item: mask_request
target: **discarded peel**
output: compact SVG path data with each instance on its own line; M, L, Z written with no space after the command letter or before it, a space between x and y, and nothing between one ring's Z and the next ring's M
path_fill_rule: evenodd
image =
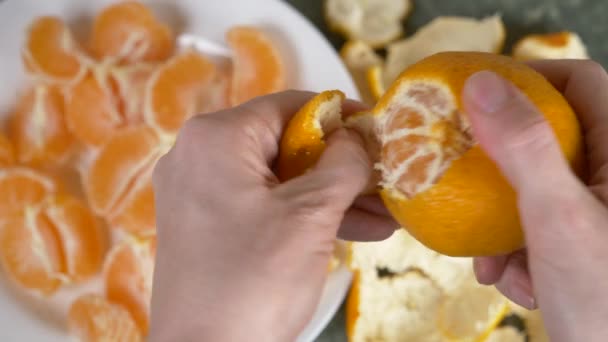
M479 20L465 17L437 17L410 37L393 43L387 47L387 57L385 67L383 72L385 89L389 87L407 67L433 54L446 51L471 51L499 53L503 46L506 35L505 28L500 16L496 15Z
M579 36L573 32L564 31L560 32L547 34L536 34L527 36L523 38L514 45L513 52L513 58L520 60L551 59L589 59L586 47Z
M130 314L125 308L119 305L111 303L103 297L95 294L89 294L79 297L71 306L67 317L69 331L81 341L91 342L104 341L127 342L138 342L143 341L143 337Z
M371 68L380 68L383 63L382 59L374 51L370 46L360 41L349 41L341 48L340 53L342 59L351 74L363 101L368 104L373 105L380 96L376 96L377 89L374 89L373 84L368 82L367 72Z
M325 17L329 27L336 31L345 35L347 39L354 40L360 40L374 47L380 47L399 37L403 34L402 22L412 9L413 5L411 0L326 0L325 5Z
M231 91L231 105L237 105L256 97L284 90L286 86L286 72L283 60L277 48L269 37L262 31L253 27L237 26L230 29L226 35L226 39L233 52L233 65Z
M326 145L324 137L342 126L341 115L342 103L345 97L343 93L336 90L321 92L310 100L292 117L285 130L280 143L280 150L278 160L278 174L280 180L285 181L302 174L315 165L324 150Z

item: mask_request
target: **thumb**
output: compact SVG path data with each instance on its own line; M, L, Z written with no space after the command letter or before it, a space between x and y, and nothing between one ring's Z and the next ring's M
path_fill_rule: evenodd
M522 92L509 82L489 71L482 71L473 75L466 81L463 91L463 104L471 122L474 134L481 146L494 161L520 196L525 191L534 191L550 189L556 184L562 187L571 182L573 177L550 126L536 107Z
M371 163L365 149L361 138L356 132L342 128L332 133L327 140L327 146L316 165L306 173L281 185L281 192L286 193L288 197L301 199L312 198L317 207L329 204L333 210L345 211L350 207L357 196L363 191L366 186L372 171Z

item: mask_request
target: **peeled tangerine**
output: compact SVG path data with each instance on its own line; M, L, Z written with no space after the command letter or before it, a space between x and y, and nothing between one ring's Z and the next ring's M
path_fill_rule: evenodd
M491 159L487 157L470 133L470 125L460 99L465 80L477 71L491 70L511 81L528 96L544 115L554 132L565 157L577 171L582 167L583 145L579 124L573 111L560 93L541 75L530 68L507 57L489 53L471 52L447 52L433 55L409 67L390 88L370 113L359 113L348 118L346 125L359 131L367 144L368 152L378 171L380 193L387 207L397 221L417 239L430 248L449 256L483 256L504 254L523 247L523 236L517 210L515 193ZM295 139L291 134L302 134L288 129L282 140ZM294 160L290 167L298 165Z

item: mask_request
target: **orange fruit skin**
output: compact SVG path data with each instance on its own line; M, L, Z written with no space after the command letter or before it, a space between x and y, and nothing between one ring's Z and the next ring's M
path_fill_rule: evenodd
M321 92L304 105L292 118L289 122L283 134L280 144L280 148L278 160L278 176L281 181L286 181L302 174L315 165L325 149L326 145L324 138L325 133L320 126L319 122L320 120L318 110L320 106L335 97L340 99L339 107L346 96L343 93L337 90Z
M516 194L496 166L477 143L451 164L445 173L433 186L409 199L397 196L385 188L380 193L387 207L397 221L417 239L428 247L446 255L457 256L484 256L506 254L524 246L524 240L517 209ZM582 172L584 157L584 146L580 127L575 114L563 96L541 75L527 66L516 62L510 58L492 54L467 52L463 53L450 52L437 54L423 60L404 71L379 102L374 111L377 115L385 108L403 82L422 81L434 82L448 87L455 99L459 109L463 109L461 96L465 81L474 73L483 70L490 70L513 82L534 104L541 111L553 130L564 155L575 171Z
M10 119L10 136L14 142L17 158L20 163L36 166L42 166L46 164L58 164L65 160L74 144L74 139L67 127L64 115L65 108L63 96L59 87L37 85L21 98L16 111Z
M106 299L98 295L89 294L79 297L71 306L67 317L69 331L81 341L86 342L100 342L104 341L127 342L137 342L144 340L136 325L133 319L125 308L119 305L113 304Z
M84 66L82 58L78 53L76 44L73 39L69 30L62 20L55 17L45 16L37 19L30 25L22 55L23 61L28 71L41 76L48 80L67 82L74 80L82 73Z
M267 35L256 28L243 26L232 27L227 33L226 40L234 52L233 67L233 73L231 101L232 105L237 105L256 97L284 90L286 86L286 73L283 61L278 50Z
M111 251L104 268L104 276L106 292L106 296L111 302L122 305L131 313L137 325L144 334L147 334L149 327L149 314L152 286L152 280L154 264L154 259L156 251L156 238L153 236L135 242L131 241L127 241L117 246Z
M112 58L131 63L161 61L166 59L172 54L174 46L173 34L169 27L157 21L152 11L139 1L123 1L105 8L95 19L90 45L91 54L99 59Z

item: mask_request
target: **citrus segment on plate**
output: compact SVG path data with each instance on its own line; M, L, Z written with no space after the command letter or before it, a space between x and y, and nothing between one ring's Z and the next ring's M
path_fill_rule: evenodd
M52 179L41 173L25 167L13 167L9 168L0 169L0 217L8 217L27 208L36 207L40 206L47 198L58 190L58 185L54 179Z
M20 98L16 110L11 116L9 128L11 140L14 142L17 159L20 163L41 166L45 164L58 164L66 159L74 143L74 139L67 127L65 120L65 110L63 94L57 86L36 85Z
M368 69L373 67L383 65L383 60L372 48L372 47L361 41L347 41L340 50L341 57L352 76L361 96L362 101L372 106L380 96L375 96L374 90L368 81L367 74Z
M123 129L117 133L100 148L90 165L84 167L82 171L83 186L90 206L96 214L105 217L113 213L116 206L140 175L147 173L153 166L162 151L162 144L159 136L152 128L145 126L137 126Z
M115 62L124 62L133 63L143 61L148 62L165 60L173 53L174 43L173 33L169 27L157 20L153 12L145 5L138 1L123 1L107 7L95 18L89 48L94 57L101 59L110 59Z
M89 279L99 271L103 262L107 243L107 237L104 230L88 207L80 200L70 196L62 195L56 196L45 205L44 212L48 219L53 225L61 245L61 249L65 262L65 272L71 282L78 282Z
M155 72L151 79L146 92L144 117L147 124L163 132L175 134L187 119L197 113L200 98L211 85L215 77L216 67L208 58L201 54L192 50L188 50L175 56Z
M22 288L36 291L43 295L48 296L55 292L60 286L68 281L66 275L66 263L59 238L55 228L43 211L41 207L28 207L20 212L16 212L9 216L4 216L0 224L0 261L6 274L17 284Z
M478 20L474 18L460 17L437 17L421 28L411 37L390 44L387 48L387 57L384 72L384 83L386 88L395 81L401 72L411 65L428 56L445 51L475 51L500 53L506 36L504 25L500 17L496 15Z
M118 107L123 119L127 125L135 125L143 123L145 98L145 94L149 84L155 72L160 66L159 64L141 63L131 65L116 67L109 70L111 81L115 86L115 95L118 99Z
M127 310L123 307L119 305L111 303L104 297L94 294L89 294L79 297L71 306L67 317L69 331L82 342L100 342L104 341L125 342L139 342L144 340L133 319Z
M146 173L138 175L131 186L117 205L113 213L107 218L112 227L129 233L134 235L143 236L154 234L156 226L154 194L151 177L152 169L151 167Z
M412 9L413 5L412 0L325 0L325 6L324 10L327 23L330 28L345 35L347 39L356 40L360 40L374 47L380 47L399 37L403 34L402 22Z
M67 126L75 137L82 143L87 146L100 146L113 135L116 130L125 125L125 121L120 112L118 99L114 96L113 85L106 68L99 67L92 70L67 92L66 117Z
M156 236L143 239L130 239L118 245L111 251L104 267L104 279L106 295L110 302L124 306L131 314L140 330L146 335L149 328L149 321L150 305L152 290L152 277L153 277L156 248Z
M283 59L278 49L268 35L257 28L246 26L235 26L227 31L226 39L233 53L233 60L231 94L231 105L238 105L255 97L277 92L285 89L287 77Z
M0 167L2 168L10 166L14 164L16 159L15 155L14 146L13 144L4 134L0 133Z
M555 33L543 34L535 34L527 36L516 42L513 48L513 57L519 60L552 59L589 59L587 49L579 35L573 32L564 31Z
M45 16L37 19L31 24L27 33L26 43L22 51L22 58L27 70L35 76L44 81L53 82L69 83L78 79L86 69L86 63L82 54L78 52L78 47L68 28L62 20L56 17Z
M280 144L280 150L278 160L278 171L279 179L286 181L303 173L316 164L326 146L325 137L342 126L341 111L345 96L342 92L335 90L320 93L307 102L290 120L283 134Z

